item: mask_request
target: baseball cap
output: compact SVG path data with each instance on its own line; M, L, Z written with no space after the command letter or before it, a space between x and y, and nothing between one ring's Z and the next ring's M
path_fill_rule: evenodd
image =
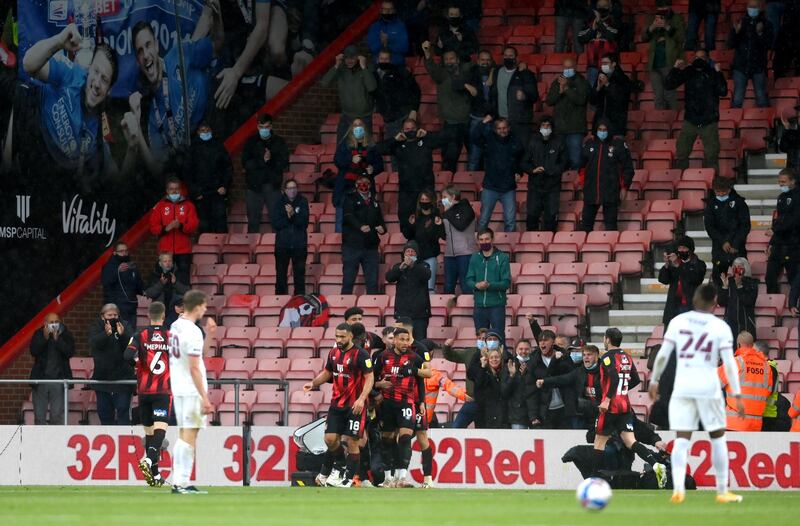
M570 340L569 344L568 349L580 349L584 347L586 343L584 340L578 337L575 337Z
M346 46L343 52L345 58L355 58L358 56L358 52L357 48L353 45L349 45L347 46Z

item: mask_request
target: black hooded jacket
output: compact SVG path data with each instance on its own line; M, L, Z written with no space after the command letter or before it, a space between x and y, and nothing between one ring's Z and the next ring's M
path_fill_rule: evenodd
M431 271L427 264L419 256L419 248L416 242L410 240L404 247L404 253L407 248L413 249L418 255L417 259L412 266L405 267L402 261L394 265L386 274L386 280L390 283L396 283L395 312L395 317L409 317L413 319L430 318L430 295L428 289L428 281L431 275Z

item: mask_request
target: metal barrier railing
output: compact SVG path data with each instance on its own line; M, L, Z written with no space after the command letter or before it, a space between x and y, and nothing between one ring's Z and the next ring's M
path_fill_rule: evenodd
M239 393L242 385L277 385L284 390L284 398L282 420L285 426L288 421L289 391L289 382L284 380L266 379L223 379L207 379L208 384L217 385L233 385L235 394L234 407L234 426L240 426L240 406ZM7 384L62 384L64 400L64 425L68 425L69 401L68 393L70 385L93 385L98 384L111 385L136 385L136 380L127 380L109 381L85 379L42 379L38 380L26 379L0 379L0 385Z

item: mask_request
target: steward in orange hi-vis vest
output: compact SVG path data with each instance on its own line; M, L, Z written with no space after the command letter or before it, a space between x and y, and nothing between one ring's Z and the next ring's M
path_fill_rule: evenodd
M733 431L760 431L762 426L762 416L771 392L772 380L772 370L768 365L766 357L755 349L748 347L742 347L737 350L735 354L741 389L741 398L744 404L746 414L743 418L738 416L735 401L732 397L727 397L726 404L726 413L727 429ZM718 372L723 388L727 391L728 383L723 367L719 367Z

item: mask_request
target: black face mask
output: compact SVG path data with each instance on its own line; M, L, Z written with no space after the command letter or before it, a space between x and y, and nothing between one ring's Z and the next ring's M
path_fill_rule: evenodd
M693 60L692 65L696 68L700 69L704 69L707 68L707 64L706 60L703 59L698 57Z
M396 14L392 13L390 14L382 14L381 17L384 22L390 22L394 20L396 16Z
M479 73L483 76L488 76L491 70L492 69L488 66L479 66Z
M450 17L448 20L451 27L457 27L461 25L462 19L461 17Z
M504 65L507 69L511 69L515 68L516 64L516 59L504 58Z
M378 66L378 68L385 71L393 69L394 65L390 63L379 63Z
M410 131L404 132L405 137L409 140L412 140L416 138L417 133L416 129L415 131Z
M420 203L420 209L423 211L428 211L432 210L433 207L432 203Z
M607 8L598 8L597 10L599 14L603 17L607 16L609 13L609 9Z
M459 68L458 64L450 64L446 66L449 72L453 73L457 73L459 70Z
M119 261L125 263L130 261L130 256L124 256L118 255L117 257Z
M688 261L688 260L690 257L690 252L686 251L678 251L677 254L682 261Z

